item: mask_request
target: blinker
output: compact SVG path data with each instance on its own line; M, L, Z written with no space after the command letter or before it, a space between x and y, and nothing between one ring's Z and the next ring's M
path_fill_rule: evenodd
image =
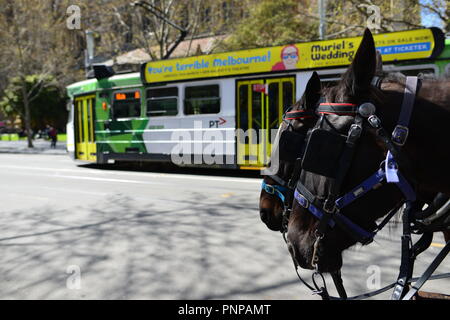
M316 128L310 134L308 139L304 156L302 163L302 168L307 171L331 178L335 178L339 167L339 160L342 154L346 140L346 136L322 129Z
M298 158L302 156L303 147L305 139L305 135L298 133L294 131L289 131L287 130L282 132L279 141L279 156L280 160L286 161L293 162Z

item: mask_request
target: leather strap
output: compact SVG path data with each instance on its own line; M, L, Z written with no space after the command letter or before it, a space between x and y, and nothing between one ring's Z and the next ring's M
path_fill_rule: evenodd
M444 259L446 257L450 250L450 241L449 241L440 252L433 261L420 278L412 287L408 292L403 298L403 300L410 300L417 292L430 277L439 265Z
M309 110L298 110L294 111L289 111L285 113L285 120L296 120L308 118L311 118L315 116L314 112Z
M409 77L409 75L406 79L405 89L398 122L392 134L392 141L399 146L403 146L406 142L409 132L409 128L408 128L414 104L415 100L416 93L418 81L418 77Z

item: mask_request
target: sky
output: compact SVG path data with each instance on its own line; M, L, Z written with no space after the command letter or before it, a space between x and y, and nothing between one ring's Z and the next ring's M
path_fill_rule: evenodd
M439 19L439 17L435 14L426 9L422 9L421 15L422 23L425 27L431 27L433 26L442 28L443 26L443 21ZM432 4L433 0L420 0L420 3L425 5L426 4ZM439 0L442 4L442 11L445 11L445 0Z

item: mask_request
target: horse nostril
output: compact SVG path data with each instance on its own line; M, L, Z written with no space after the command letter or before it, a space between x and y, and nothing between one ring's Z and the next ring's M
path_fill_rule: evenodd
M262 209L260 209L260 217L263 222L266 223L268 222L269 214L269 210L264 208Z

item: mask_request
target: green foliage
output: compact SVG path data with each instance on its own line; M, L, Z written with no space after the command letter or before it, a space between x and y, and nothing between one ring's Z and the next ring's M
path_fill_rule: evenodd
M61 129L64 129L64 124L67 119L67 113L65 105L65 96L51 75L43 78L38 75L30 75L25 77L25 84L30 97L34 96L30 103L31 126L33 130L44 129L46 124L50 124L56 126ZM22 91L22 81L20 77L15 77L10 79L9 84L5 90L3 97L0 101L0 109L6 116L19 116L24 121L24 107Z
M279 0L275 1L269 0L263 0L254 3L249 9L249 15L237 25L234 31L221 47L221 49L228 50L248 49L253 48L269 46L275 46L298 42L312 39L317 37L317 33L318 27L317 20L310 19L303 17L299 17L298 13L301 8L298 1L290 0Z

